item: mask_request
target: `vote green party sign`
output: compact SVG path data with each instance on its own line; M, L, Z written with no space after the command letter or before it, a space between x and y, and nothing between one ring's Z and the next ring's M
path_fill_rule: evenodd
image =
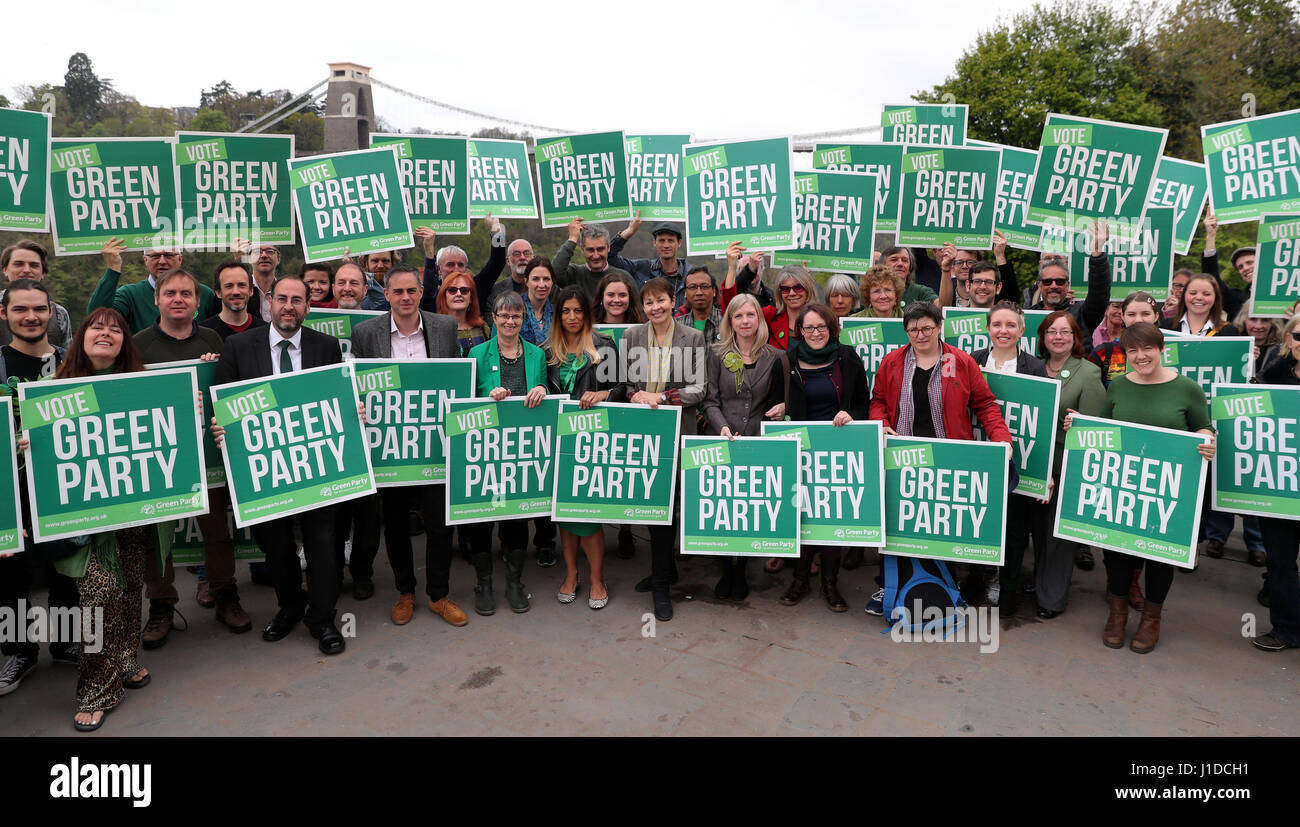
M1215 384L1211 413L1218 435L1214 465L1212 500L1217 511L1300 520L1300 388L1294 386L1243 384Z
M558 443L551 517L558 521L666 525L672 522L676 480L677 445L681 407L667 406L655 409L639 404L603 403L583 411L576 402L562 402L558 422Z
M37 543L164 521L204 513L208 510L195 374L187 368L24 383L18 385L23 430L30 443L26 456L33 539Z
M1003 420L1012 434L1012 460L1018 468L1019 482L1013 493L1043 499L1048 498L1048 481L1052 478L1059 397L1061 383L1055 379L983 370L983 374L999 406ZM987 441L987 435L977 417L972 416L975 436Z
M1010 446L1002 443L892 436L886 438L884 466L886 523L886 543L880 553L943 560L1002 565L1004 552L1008 463Z
M0 397L0 416L9 417L4 420L6 426L0 429L0 449L9 460L0 464L0 553L22 552L25 547L21 522L21 507L19 497L17 459L13 428L13 402L9 396Z
M197 516L175 521L171 554L174 565L201 565L205 563L206 555L206 542ZM234 545L234 560L239 561L251 562L264 560L265 555L255 541L249 528L239 528L234 525L233 512L227 507L225 514L228 529Z
M877 179L875 202L876 232L892 233L897 231L901 204L900 187L902 176L902 161L905 147L902 143L858 144L827 144L817 143L813 155L813 169L874 174Z
M1221 224L1258 220L1266 213L1293 213L1300 209L1300 108L1284 112L1210 125L1201 125L1204 156L1209 178L1211 210Z
M680 551L684 554L779 557L798 557L801 517L797 498L800 470L799 441L793 438L739 437L731 440L721 437L682 436L682 509Z
M1118 302L1133 292L1144 291L1161 301L1168 296L1174 267L1175 211L1173 207L1148 207L1137 232L1127 237L1115 234L1109 236L1104 247L1111 269L1110 299ZM1090 228L1076 235L1069 247L1069 271L1072 288L1077 299L1086 298L1089 291L1089 260L1093 242L1093 234Z
M342 257L345 252L355 255L414 246L412 229L402 192L396 150L388 145L365 150L290 159L288 163L305 261L309 263Z
M294 135L261 135L178 131L175 137L174 149L176 186L179 197L181 229L184 244L188 247L212 247L229 248L237 238L256 244L291 244L295 242L295 230L288 164L294 153Z
M355 325L377 316L382 315L384 311L334 308L311 308L303 322L304 326L339 339L342 355L345 360L351 358L351 341L352 329Z
M749 250L774 250L793 249L798 246L794 213L794 190L790 138L784 137L728 142L693 143L683 147L687 200L686 240L688 255L701 255L725 251L730 244L738 241Z
M1174 209L1174 253L1187 256L1209 196L1209 187L1205 165L1166 156L1161 158L1157 169L1156 182L1148 200L1148 207L1169 207Z
M871 267L875 226L875 191L877 184L875 176L860 173L825 171L797 171L795 175L795 212L798 246L795 250L775 252L773 258L774 266L806 262L809 269L856 274L864 272Z
M915 144L961 146L966 143L969 106L965 104L902 104L904 105L884 105L881 119L882 141Z
M543 228L561 227L578 218L591 222L610 221L631 218L624 133L618 131L569 135L536 143L534 155L538 178Z
M190 369L194 370L196 385L199 392L203 394L203 423L209 423L215 414L210 389L215 379L217 361L204 361L199 359L150 364L146 366L148 370L159 370ZM204 426L202 437L206 486L212 487L224 486L226 481L224 463L221 452L215 442L209 429Z
M389 146L395 148L402 187L402 195L410 221L414 224L430 227L440 234L466 234L470 232L469 171L467 142L466 138L399 134L371 133L371 147Z
M840 341L853 347L862 359L869 384L874 382L874 377L883 358L893 351L909 343L902 318L882 318L846 317L840 319L841 327Z
M900 213L897 243L904 246L940 246L947 243L966 249L988 249L992 244L1001 159L1000 150L954 146L929 146L909 145L904 153Z
M1251 316L1283 318L1300 296L1300 210L1289 215L1266 214L1261 217L1257 240L1257 265L1251 293Z
M485 217L489 213L498 218L536 219L538 215L526 143L522 141L498 139L474 138L467 142L471 218Z
M1129 235L1147 207L1156 179L1156 172L1164 151L1168 130L1051 113L1047 115L1040 142L1039 154L1029 198L1027 221L1034 224L1063 226L1075 230L1083 229L1094 219L1108 220L1113 235Z
M1253 376L1254 360L1253 355L1254 339L1249 336L1216 336L1212 337L1194 336L1166 336L1162 360L1164 366L1172 368L1196 382L1209 398L1212 393L1212 385L1216 383L1245 383ZM1132 372L1131 365L1126 368L1126 373Z
M944 319L943 332L943 339L946 344L969 353L991 347L987 327L988 309L944 307L943 312ZM1037 356L1038 340L1038 329L1042 321L1052 311L1042 310L1024 310L1025 330L1019 342L1019 348L1026 353Z
M645 134L625 136L629 194L632 209L639 210L642 220L661 220L684 221L686 217L685 186L682 171L682 147L692 141L689 134Z
M1207 435L1084 416L1075 414L1066 438L1054 531L1058 537L1188 568L1193 568L1207 464L1196 449L1210 440Z
M1038 250L1042 229L1037 225L1029 224L1026 219L1026 204L1038 157L1038 151L1018 148L970 139L965 144L970 147L996 149L1001 153L1001 163L998 179L994 212L994 227L1004 235L1009 246L1031 250Z
M837 427L827 422L761 422L762 436L797 436L800 448L800 542L838 546L883 546L885 541L883 446L883 431L880 422L853 422Z
M32 232L48 232L47 198L50 181L50 148L52 115L18 109L0 108L0 230Z
M380 487L446 483L445 424L450 401L457 398L468 398L474 395L475 360L438 358L413 360L358 359L351 362L356 370L356 384L366 411L365 432L376 485Z
M446 502L447 523L451 525L548 516L551 510L560 403L566 396L550 395L534 408L525 407L525 397L510 397L499 402L486 397L450 400L445 431L448 438Z
M352 364L344 363L245 380L212 387L217 423L225 429L223 451L236 525L244 527L369 495L376 490L368 449L359 416Z
M55 252L59 255L97 255L104 244L114 237L124 239L127 251L178 246L176 177L173 167L173 138L58 138L51 140L51 202Z

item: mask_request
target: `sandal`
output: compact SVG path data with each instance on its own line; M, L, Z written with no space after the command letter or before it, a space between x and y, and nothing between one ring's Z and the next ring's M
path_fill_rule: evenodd
M81 732L91 732L99 729L102 725L104 720L111 709L105 709L101 710L96 710L91 714L98 714L99 718L88 723L77 722L74 715L74 730Z
M134 676L123 681L123 685L125 689L133 690L145 688L152 681L152 675L143 668ZM144 672L142 677L139 672Z

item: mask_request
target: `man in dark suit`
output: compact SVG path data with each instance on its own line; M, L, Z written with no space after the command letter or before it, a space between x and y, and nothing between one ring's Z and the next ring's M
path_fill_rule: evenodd
M385 541L399 596L391 612L394 625L404 625L410 621L414 611L414 595L416 584L410 535L410 512L414 507L420 510L426 530L426 591L430 610L454 626L466 626L468 616L449 598L449 577L451 554L450 534L445 523L445 493L443 485L386 487L380 489ZM423 289L419 272L412 267L399 265L386 272L385 296L391 311L356 325L352 334L352 355L356 358L409 359L456 358L460 356L456 322L451 317L420 310Z
M333 562L334 506L328 505L299 516L307 567L307 593L302 593L302 579L293 528L294 517L286 517L254 525L252 532L268 563L280 610L263 631L263 639L271 643L285 638L299 620L303 620L324 654L338 654L344 650L344 640L334 623L339 588ZM215 385L341 363L341 349L338 339L301 326L309 309L309 289L299 276L283 276L274 283L270 299L272 323L231 336L225 341L216 370Z

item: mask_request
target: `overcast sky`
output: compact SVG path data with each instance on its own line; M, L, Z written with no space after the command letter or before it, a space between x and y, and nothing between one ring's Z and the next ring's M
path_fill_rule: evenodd
M375 0L286 4L229 0L215 5L123 0L113 4L68 0L48 9L49 25L24 25L22 37L9 37L0 56L0 91L13 97L16 85L61 82L71 53L85 51L100 76L112 79L117 89L151 106L197 106L200 91L224 79L240 90L286 88L299 93L326 77L328 61L351 61L371 66L375 78L434 99L504 118L575 130L683 131L714 138L806 133L878 123L882 104L902 102L950 76L955 60L981 32L1033 5L1032 0L913 0L889 3L859 3L834 0L723 2L667 0L651 3L550 3L527 0L418 3ZM462 131L486 125L376 88L376 113L396 128Z

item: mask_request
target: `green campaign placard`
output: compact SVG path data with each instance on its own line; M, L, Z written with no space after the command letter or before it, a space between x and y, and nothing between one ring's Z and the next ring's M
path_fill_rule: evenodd
M965 104L905 104L901 105L884 105L881 118L882 140L888 142L932 145L963 146L966 142L969 107Z
M902 318L881 318L845 317L840 319L841 327L840 341L853 347L862 359L868 380L869 385L874 382L874 377L883 358L893 351L909 343Z
M289 184L288 162L294 155L295 136L178 131L175 136L174 155L182 237L186 247L229 249L237 238L256 244L292 244L296 241L293 201Z
M339 339L342 355L345 360L351 359L351 339L353 326L382 314L387 311L329 308L311 308L303 322L304 326Z
M1173 207L1148 207L1141 221L1141 231L1131 236L1111 235L1104 246L1110 265L1111 274L1110 301L1120 301L1133 292L1143 291L1162 301L1168 296L1174 267L1175 211ZM1089 260L1093 242L1092 229L1072 235L1069 250L1069 274L1075 299L1085 299L1088 293Z
M594 330L608 336L612 339L616 349L620 348L622 339L628 329L638 326L634 324L594 324Z
M189 517L175 522L171 555L173 564L177 566L186 565L201 565L205 563L205 540L197 517ZM225 511L228 528L234 544L234 557L236 561L254 562L264 560L265 555L254 539L250 528L240 528L234 525L233 513L229 508Z
M1261 216L1257 238L1257 261L1255 275L1251 289L1251 316L1278 318L1284 318L1300 296L1300 212L1288 215L1268 214Z
M24 436L31 442L26 454L29 499L32 507L32 539L38 543L148 524L205 513L208 509L196 384L192 368L20 383L18 389Z
M798 246L795 229L793 173L790 138L778 138L689 144L683 147L683 161L687 198L686 242L688 256L723 252L733 242L739 242L750 251L793 249Z
M560 403L567 396L549 395L535 408L526 408L523 397L510 397L499 402L486 397L451 400L445 430L448 439L447 460L446 512L448 525L531 518L550 515L555 477L554 470Z
M0 231L48 232L47 198L50 184L50 149L52 116L45 113L0 107Z
M1005 546L1007 481L1010 446L1002 443L890 436L885 441L884 476L887 542L880 553L940 560L1002 565Z
M467 141L471 218L481 218L490 213L497 218L537 219L538 215L528 156L528 147L524 141L498 139L474 138Z
M578 217L589 222L631 219L624 134L619 131L570 135L536 142L534 153L541 207L543 228L562 227Z
M560 406L552 515L555 521L666 525L672 522L676 483L677 444L681 407L669 406L653 409L646 405L604 402L584 411L577 402L563 401Z
M1162 360L1163 365L1174 369L1196 382L1206 394L1208 398L1212 398L1212 384L1244 383L1253 377L1254 367L1253 347L1255 342L1251 336L1166 336ZM1126 373L1131 371L1131 366L1127 366Z
M682 554L779 557L798 557L801 517L798 500L800 465L799 440L788 437L739 437L730 440L722 437L682 436L682 503L680 549Z
M389 146L395 148L402 187L402 195L411 224L432 227L439 234L466 234L470 232L469 171L467 138L383 133L371 133L371 147Z
M795 176L795 212L798 246L795 250L775 252L773 258L773 267L806 262L810 270L859 274L871 268L875 227L875 194L877 179L872 174L824 171L796 171Z
M356 386L366 410L365 430L375 482L378 487L432 484L447 482L445 422L452 399L473 397L476 361L472 359L439 358L411 360L377 359L357 359L352 362L356 370Z
M1211 414L1218 437L1214 462L1212 498L1214 509L1225 512L1298 520L1300 516L1300 387L1291 385L1215 384Z
M1300 108L1287 111L1210 125L1201 125L1203 149L1209 182L1211 211L1222 224L1259 220L1264 213L1293 213L1300 209Z
M1156 180L1156 171L1162 157L1169 130L1049 113L1046 118L1028 204L1027 221L1034 224L1062 226L1072 230L1084 229L1094 220L1108 220L1112 235L1130 235L1146 209Z
M19 552L25 549L22 526L16 448L12 424L14 420L12 397L0 397L0 416L7 417L4 428L0 428L0 451L9 458L9 462L0 464L0 554Z
M984 250L992 246L1001 159L1000 150L954 146L925 146L911 145L906 148L903 160L900 214L897 241L898 245L936 247L950 242L959 248Z
M686 220L685 184L682 168L682 148L693 140L689 134L643 134L625 136L630 202L633 210L639 210L642 220L661 220L682 221Z
M1048 498L1048 482L1052 477L1060 389L1061 383L1054 379L1018 374L1010 374L982 369L983 374L1001 409L1002 418L1012 435L1012 459L1018 468L1019 480L1014 493L1041 499ZM977 417L971 417L977 439L988 440L987 435Z
M902 162L905 145L900 143L844 144L827 144L817 143L813 153L813 168L847 172L867 173L877 176L875 215L877 232L894 233L898 230L899 211L901 206L900 187L902 176Z
M223 449L227 479L237 526L244 527L320 508L375 493L376 488L363 427L360 420L352 363L343 363L212 386L216 419L225 430Z
M198 390L203 396L204 411L202 422L209 423L214 415L210 389L215 377L217 361L204 361L199 359L150 364L145 367L149 370L193 369ZM215 443L210 430L204 426L202 436L205 471L205 482L208 487L220 487L225 485L225 468L221 452Z
M1001 152L1001 163L997 187L994 222L995 229L1003 234L1009 246L1031 250L1038 250L1042 227L1026 222L1026 205L1038 157L1037 151L968 139L966 145L970 147L996 149Z
M367 253L411 247L414 241L398 168L397 151L390 145L364 150L291 159L288 163L302 245L307 263L339 258L348 253L353 256Z
M943 339L946 344L969 353L991 347L987 327L988 309L945 307L943 311L944 318ZM1024 310L1025 330L1018 344L1021 350L1032 355L1038 355L1038 329L1042 321L1052 311L1042 310Z
M50 145L50 195L55 253L59 255L95 255L113 237L124 239L126 251L178 246L176 174L173 168L173 138L53 138Z
M1174 209L1174 252L1181 256L1188 254L1209 196L1209 187L1205 165L1166 156L1161 158L1157 170L1156 181L1147 203L1148 207L1169 207Z
M797 435L800 443L800 542L837 546L883 546L885 541L884 508L883 428L879 422L853 422L837 427L827 422L761 422L762 436Z
M1067 432L1054 532L1057 537L1162 562L1189 569L1193 567L1207 469L1196 447L1209 441L1206 435L1074 414L1071 428Z

